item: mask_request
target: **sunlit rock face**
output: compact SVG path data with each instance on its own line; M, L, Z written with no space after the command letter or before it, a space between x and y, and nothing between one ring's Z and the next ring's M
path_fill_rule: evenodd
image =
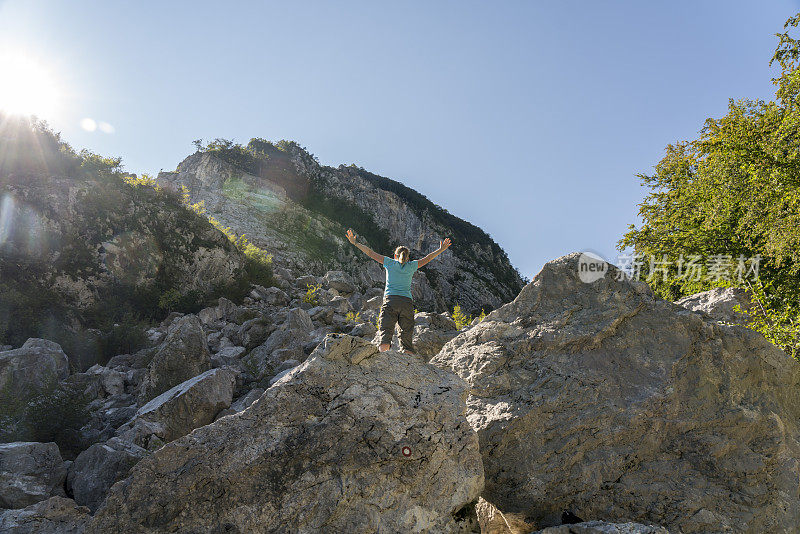
M454 371L470 383L467 418L479 436L486 476L485 499L505 514L515 514L537 527L558 525L562 510L570 510L582 518L606 521L652 523L683 534L712 532L795 533L800 520L800 365L756 332L740 326L729 326L655 297L644 281L618 279L616 267L594 282L584 283L578 275L578 253L549 262L514 300L446 343L430 363Z
M105 502L87 528L86 533L129 532L337 532L346 533L401 532L464 533L465 508L478 497L483 485L483 471L477 438L464 417L465 383L452 373L429 365L421 358L406 357L395 351L379 352L374 345L349 335L328 335L306 361L285 375L243 411L224 417L160 448L133 468L129 477L113 486Z
M436 249L445 237L453 239L453 247L415 274L411 290L419 310L442 312L458 303L468 312L493 309L514 298L524 284L502 250L480 229L449 214L418 193L398 183L353 166L330 167L321 165L306 151L294 143L280 143L280 147L264 142L260 146L263 156L246 165L230 163L211 153L198 152L186 158L174 172L159 172L157 183L177 191L186 186L192 203L202 202L207 211L222 223L273 254L276 265L287 268L296 276L311 274L321 276L330 270L343 270L351 276L359 291L385 284L385 275L381 266L365 257L344 239L346 229L352 227L366 243L380 254L391 255L395 247L401 244L410 247L412 259L419 258Z

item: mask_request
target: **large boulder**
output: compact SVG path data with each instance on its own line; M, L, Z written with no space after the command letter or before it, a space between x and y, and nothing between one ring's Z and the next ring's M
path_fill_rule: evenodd
M126 477L132 467L148 454L146 450L132 443L128 443L117 437L113 437L109 441L93 445L79 455L70 468L67 481L77 504L87 506L91 511L95 511L103 501L111 486L116 482Z
M89 509L83 506L79 506L71 499L55 496L43 501L39 502L22 509L0 511L0 532L7 534L82 534L86 524L91 517Z
M711 318L728 323L745 324L750 316L746 313L753 305L750 292L742 288L727 287L723 288L717 288L684 297L675 303L690 310L708 314ZM741 311L733 310L738 305Z
M662 527L654 525L646 525L638 523L611 523L599 521L591 521L574 524L549 527L532 534L669 534L668 530Z
M560 511L573 509L578 516L599 520L653 523L685 534L714 531L793 533L800 522L800 365L753 330L716 323L655 296L644 282L627 279L612 265L600 279L586 284L578 276L579 254L570 254L547 264L513 301L490 313L485 320L449 341L431 363L454 371L469 382L468 419L479 435L486 474L485 499L505 512L521 514L539 528L560 524Z
M325 286L336 290L341 293L349 294L355 291L355 286L350 276L345 272L338 270L328 271L323 278L323 282Z
M19 348L0 352L0 394L4 398L15 399L29 395L48 387L65 378L69 375L69 363L66 355L59 344L45 339L30 338Z
M438 353L445 344L459 333L455 322L445 314L438 314L426 312L420 312L415 315L415 322L413 344L415 353L425 356L433 356Z
M380 352L368 342L347 335L329 335L306 362L280 380L244 411L225 417L159 449L134 467L129 478L113 486L103 507L99 509L87 532L351 532L457 532L459 511L478 497L484 482L477 438L464 417L465 383L453 374L426 364L420 359L403 357L394 351Z
M189 433L194 429L212 422L217 414L231 405L237 374L229 368L217 368L205 372L174 387L153 399L139 409L132 421L120 427L117 433L119 437L141 446L151 448L150 439L154 435L163 443L177 439Z
M310 334L314 329L312 319L304 309L297 307L288 310L286 318L282 324L269 335L265 342L252 350L242 361L253 370L253 374L260 379L272 375L276 367L280 365L284 360L292 358L299 359L304 359L303 345L310 340Z
M15 442L0 444L0 508L22 508L54 496L64 496L63 484L67 473L67 468L56 443Z
M198 318L194 315L187 315L177 319L170 324L166 338L155 353L148 367L148 372L143 382L139 400L141 405L177 385L210 369L211 364L206 335Z
M269 306L284 306L288 304L290 299L284 291L277 287L271 287L265 288L261 286L257 286L250 292L250 297L262 301Z

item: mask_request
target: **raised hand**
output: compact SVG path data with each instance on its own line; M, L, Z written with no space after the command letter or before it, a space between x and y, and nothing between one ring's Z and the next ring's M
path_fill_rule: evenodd
M356 241L356 235L353 231L352 229L348 229L346 235L347 238L350 243L355 245Z
M447 249L451 244L451 240L448 238L443 239L445 240L440 241L440 249L443 251Z

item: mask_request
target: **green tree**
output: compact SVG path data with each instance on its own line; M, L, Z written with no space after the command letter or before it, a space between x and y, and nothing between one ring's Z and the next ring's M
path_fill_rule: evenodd
M717 255L759 257L760 305L756 312L762 320L758 329L768 334L769 325L781 328L781 345L791 351L798 337L788 342L784 331L787 321L798 316L800 292L800 257L796 254L800 243L800 111L797 106L800 96L799 42L788 34L800 22L800 13L787 21L770 65L777 60L782 72L772 81L776 86L776 101L730 99L727 114L719 119L707 118L698 139L667 145L665 154L652 175L638 174L640 180L650 191L638 208L643 224L638 227L631 225L618 244L619 250L633 249L638 254L663 260L668 266L656 276L647 260L641 269L658 295L671 300L716 286L735 285L753 285L749 280L741 284L737 278L692 280L679 274L679 260L692 255L708 258ZM784 324L777 324L775 317L781 317Z

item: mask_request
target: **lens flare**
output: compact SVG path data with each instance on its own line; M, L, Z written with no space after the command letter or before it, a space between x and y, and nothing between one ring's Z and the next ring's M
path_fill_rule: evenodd
M0 83L0 109L10 114L27 115L34 115L46 119L51 118L57 110L60 93L47 68L37 60L22 53L13 53L5 52L0 54L0 72L2 76Z
M14 198L7 194L5 194L0 202L0 248L2 248L3 244L8 240L11 233L13 219L12 215L14 211Z

